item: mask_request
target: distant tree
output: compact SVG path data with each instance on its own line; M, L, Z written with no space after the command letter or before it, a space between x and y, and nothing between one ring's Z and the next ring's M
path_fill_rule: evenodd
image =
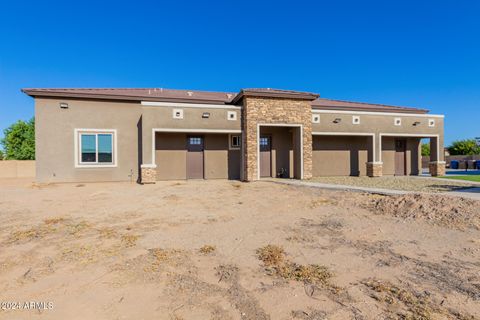
M28 121L24 121L20 120L13 124L11 126L4 130L4 138L0 141L4 149L4 158L8 160L35 160L35 119L33 118Z
M430 156L430 144L428 143L422 143L421 148L421 155L424 156Z
M3 152L4 151L0 150L0 160L3 160L4 157Z
M471 155L480 154L480 148L476 143L475 139L467 139L463 140L460 140L454 141L450 147L448 147L448 149L451 155Z

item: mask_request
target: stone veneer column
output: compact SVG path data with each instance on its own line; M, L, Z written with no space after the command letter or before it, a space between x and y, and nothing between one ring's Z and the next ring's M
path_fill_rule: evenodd
M141 183L144 184L155 184L156 180L156 165L146 164L142 164L141 167Z
M367 169L367 176L372 177L381 177L383 174L383 163L379 162L368 162L366 163Z
M432 177L433 176L444 176L446 173L446 165L445 161L433 161L429 163L429 171Z
M242 123L244 134L243 144L244 156L244 175L243 179L247 181L253 181L258 179L258 161L257 154L258 150L257 139L257 134L258 124L285 124L285 126L302 124L303 128L303 134L302 138L303 144L303 179L310 179L312 176L312 133L311 106L309 100L260 97L245 97L243 102Z

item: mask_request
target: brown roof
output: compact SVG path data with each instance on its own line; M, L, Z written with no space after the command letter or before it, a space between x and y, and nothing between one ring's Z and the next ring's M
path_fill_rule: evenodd
M358 102L340 100L336 100L321 98L319 98L312 102L312 106L314 109L331 110L361 111L380 112L387 112L410 113L428 113L430 110L409 107L386 105L382 104L378 104Z
M193 102L219 104L225 104L230 102L237 95L235 93L186 90L179 90L159 88L47 88L26 88L21 90L32 97L39 96L70 97L81 98L123 100L131 100L138 101L145 100L149 101L188 102Z
M415 108L386 105L319 98L318 94L307 92L296 91L265 88L252 88L242 89L239 93L227 92L218 92L156 88L26 88L21 91L33 97L55 97L117 100L138 101L154 101L177 102L203 103L218 104L234 104L238 102L245 96L260 96L269 97L292 98L310 100L313 108L327 110L367 111L374 112L427 113L428 110Z

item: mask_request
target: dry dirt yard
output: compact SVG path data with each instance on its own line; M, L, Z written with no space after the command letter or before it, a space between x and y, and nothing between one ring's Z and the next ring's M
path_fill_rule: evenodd
M351 176L339 177L333 176L331 177L316 177L311 181L323 183L344 185L362 187L399 190L405 191L424 192L432 192L434 193L460 190L473 187L477 187L480 185L464 181L443 179L437 178L414 176L387 176L372 178L364 176L356 177Z
M114 183L39 185L23 180L0 180L0 302L51 302L53 308L45 310L0 310L0 319L357 319L480 319L480 202L436 195L383 196L324 190L265 182L245 183L226 181L163 182L153 185Z

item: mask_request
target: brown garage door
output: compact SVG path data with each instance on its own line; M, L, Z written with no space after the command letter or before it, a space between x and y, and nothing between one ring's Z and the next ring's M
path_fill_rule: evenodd
M186 175L187 179L204 179L204 140L203 136L187 136L187 146L186 169Z

